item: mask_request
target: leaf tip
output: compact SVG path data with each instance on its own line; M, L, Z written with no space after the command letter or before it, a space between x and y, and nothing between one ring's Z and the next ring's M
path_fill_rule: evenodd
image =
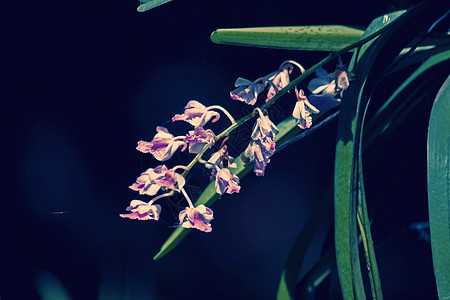
M165 255L161 252L163 251L159 251L153 258L154 261L156 261L160 259L160 258L164 256Z
M217 30L215 31L213 31L210 36L210 39L213 43L218 44L219 44L219 42L217 38Z

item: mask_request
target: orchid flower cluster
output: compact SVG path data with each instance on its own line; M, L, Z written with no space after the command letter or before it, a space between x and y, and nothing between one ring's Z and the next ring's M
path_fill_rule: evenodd
M156 134L150 142L140 140L136 149L143 153L150 153L157 160L163 162L169 160L178 149L197 155L188 166L176 166L170 169L163 165L148 169L140 175L129 188L142 194L154 197L148 202L133 199L126 210L131 213L119 215L123 218L142 220L158 220L161 212L161 205L153 203L163 198L172 196L176 193L181 193L186 199L188 206L179 213L179 226L186 228L194 228L204 232L211 232L212 228L210 223L213 218L213 211L202 204L195 207L184 188L185 182L185 175L197 161L211 171L211 180L215 180L215 190L219 195L240 193L239 177L231 171L237 167L233 157L229 156L226 143L229 137L224 138L218 151L210 155L209 160L204 160L202 156L206 150L211 148L227 131L217 135L210 129L203 128L210 120L213 124L220 119L220 111L226 115L230 121L233 129L239 125L224 107L216 105L207 107L195 100L191 100L186 105L183 113L173 116L172 122L183 121L192 125L193 129L183 136L173 136L166 127L157 126ZM320 110L333 108L340 104L342 93L349 85L348 72L340 60L335 72L330 74L322 68L316 70L317 78L311 80L307 88L311 93L308 100L303 90L295 88L296 101L292 115L297 120L299 128L304 129L310 128L312 124L311 113L318 114ZM290 83L290 77L296 65L302 74L305 70L298 62L289 60L283 62L278 70L256 80L252 81L239 77L235 83L236 89L230 92L231 99L244 102L249 105L255 105L258 99L265 99L266 103ZM253 116L259 115L253 128L250 141L243 154L247 164L254 161L254 171L257 176L264 176L265 169L276 149L275 138L279 131L264 112L257 106L253 111ZM177 173L178 170L184 170L184 174Z

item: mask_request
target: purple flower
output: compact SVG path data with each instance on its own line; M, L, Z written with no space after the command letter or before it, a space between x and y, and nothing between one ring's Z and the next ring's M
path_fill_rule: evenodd
M229 168L237 168L237 164L234 162L234 158L230 156L229 156L228 152L227 147L224 143L228 140L227 136L223 141L221 146L219 150L211 155L207 162L204 162L205 167L209 169L211 169L211 173L210 178L212 180L216 178L217 171L216 168L217 167L220 169L228 167Z
M125 218L143 220L154 220L158 221L161 210L161 206L157 204L153 205L149 203L138 200L132 200L130 204L130 206L128 206L126 210L132 212L128 214L120 214L121 218Z
M239 182L239 178L228 169L226 168L220 168L216 166L216 172L217 170L215 184L216 192L220 194L221 195L224 193L232 194L233 192L239 193L240 189Z
M206 144L209 144L209 146L213 146L215 142L215 135L212 130L208 129L209 130L206 130L201 127L195 127L194 131L189 131L187 135L186 134L185 142L189 144L189 153L196 153L194 154L200 153L203 148Z
M252 82L252 81L240 77L236 80L235 85L236 89L230 92L230 97L234 100L239 100L245 102L246 104L253 105L256 103L258 95L264 90L268 80L264 77Z
M340 94L341 98L342 96L343 91L345 91L349 86L349 75L347 71L338 69L335 73L336 80L337 84L335 90L335 92Z
M199 126L202 127L212 118L214 118L212 121L213 123L219 120L220 114L214 111L210 111L203 105L197 101L192 100L187 103L184 109L185 109L183 114L177 114L172 118L172 122L181 120L189 123L195 127Z
M196 208L192 208L188 207L184 210L179 213L179 219L181 227L188 228L194 228L206 232L211 232L212 230L210 222L213 218L213 211L209 208L199 204Z
M289 75L292 73L293 69L293 65L289 63L285 64L283 64L280 71L273 76L269 78L269 81L271 81L270 87L267 96L266 102L268 101L275 96L277 92L286 86L290 83L290 80ZM277 90L276 92L274 88L274 86Z
M221 148L216 152L211 155L210 160L209 158L206 164L205 162L205 167L212 169L214 169L214 173L215 171L215 166L217 166L220 168L228 167L235 168L237 167L237 165L234 161L234 158L228 155L228 152L226 146ZM228 165L224 165L223 161L227 161Z
M290 60L288 61L284 61L280 66L279 70L271 73L254 81L251 81L240 77L236 80L235 85L236 89L230 92L230 95L233 100L239 100L251 105L255 104L258 96L262 91L268 87L266 102L273 98L278 91L282 89L290 83L289 75L292 74L294 64L298 66L302 72L304 72L304 68L296 62Z
M251 139L254 140L259 139L263 139L267 137L273 140L278 133L279 131L277 127L272 123L268 116L264 116L260 111L261 110L257 109L260 113L260 117L257 119L252 132Z
M310 128L312 124L312 117L309 115L312 113L319 113L320 111L310 104L307 98L304 94L303 90L298 91L295 87L295 92L298 100L297 100L293 113L292 112L293 117L297 119L299 123L298 126L302 129Z
M139 141L136 149L144 153L151 153L157 160L161 161L165 161L171 158L172 156L180 146L185 146L185 143L182 141L177 141L172 134L170 134L166 128L158 126L156 129L157 133L151 142Z
M255 161L254 173L258 176L264 176L266 166L270 162L270 158L274 153L276 149L275 147L276 145L272 139L268 138L263 138L265 139L252 140L246 149L244 155L251 160Z
M331 109L340 105L343 91L348 88L349 84L348 73L344 70L339 68L339 65L337 69L334 73L328 73L325 69L319 68L315 71L317 78L312 79L308 85L308 90L312 93L309 97L309 100L317 109L322 110Z
M276 150L276 145L274 141L276 135L279 131L277 127L271 122L268 116L264 116L260 109L257 108L258 112L260 116L255 123L251 137L251 141L248 146L244 152L244 156L245 156L251 160L255 160L255 166L254 171L257 176L264 176L265 169L266 165L270 162L270 158Z
M129 188L133 190L137 191L141 194L146 194L152 196L156 194L161 188L179 191L181 190L185 183L184 177L179 174L175 173L173 169L169 169L164 165L160 165L154 169L150 168L143 173L137 178L136 183L132 184Z

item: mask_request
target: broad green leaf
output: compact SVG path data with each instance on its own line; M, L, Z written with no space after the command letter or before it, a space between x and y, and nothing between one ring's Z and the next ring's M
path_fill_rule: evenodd
M364 31L353 27L336 25L322 25L320 26L306 26L274 27L243 28L229 29L218 29L211 34L211 38L212 42L219 44L278 49L301 50L326 51L336 51L341 49L360 40Z
M432 253L434 270L439 298L439 300L450 299L450 278L449 274L450 266L450 116L450 75L439 91L432 108L429 124L428 139L428 173L427 177L428 181L428 203Z
M140 5L138 6L137 11L140 12L145 12L151 9L155 8L171 1L173 0L151 0L149 1L142 1Z

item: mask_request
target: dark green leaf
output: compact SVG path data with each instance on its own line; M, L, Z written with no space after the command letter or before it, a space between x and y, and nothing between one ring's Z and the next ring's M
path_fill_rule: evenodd
M432 108L429 124L428 141L428 200L431 240L433 263L439 299L450 299L450 278L449 274L450 266L450 117L450 75L439 91Z
M365 209L365 199L362 166L362 131L364 124L365 111L372 94L380 79L403 48L407 46L420 31L426 30L440 13L439 7L425 4L408 11L400 16L393 22L393 26L369 46L358 60L354 60L354 70L357 80L346 93L342 102L340 120L338 130L338 139L336 153L335 192L335 228L337 265L341 282L344 299L364 299L365 296L360 267L356 233L356 220L360 221L360 230L364 243L368 267L370 268L369 277L371 284L373 298L382 299L381 291L370 232L370 224ZM361 209L359 215L355 212L358 204Z

